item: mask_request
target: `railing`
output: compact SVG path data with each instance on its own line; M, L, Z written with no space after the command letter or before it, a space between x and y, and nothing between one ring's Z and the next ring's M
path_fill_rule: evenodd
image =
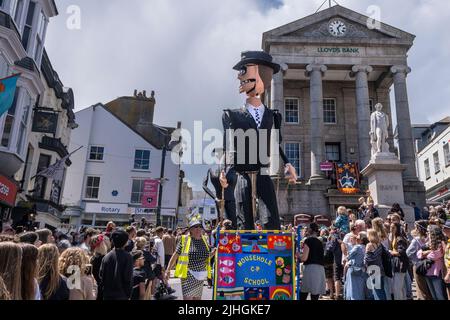
M46 212L55 216L56 217L60 218L65 208L49 200L33 197L28 197L30 201L31 201L36 204L36 209L37 213L42 212Z
M53 138L48 136L43 136L42 139L41 143L38 144L40 148L56 152L62 158L69 154L67 148L62 144L61 139L57 138ZM69 166L71 165L71 161L68 159L65 163Z

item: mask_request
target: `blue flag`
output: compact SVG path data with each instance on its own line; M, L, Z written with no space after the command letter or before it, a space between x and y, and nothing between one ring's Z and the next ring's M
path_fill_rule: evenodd
M21 74L17 74L1 79L0 80L0 117L11 108L14 98L16 89L17 81L20 75Z

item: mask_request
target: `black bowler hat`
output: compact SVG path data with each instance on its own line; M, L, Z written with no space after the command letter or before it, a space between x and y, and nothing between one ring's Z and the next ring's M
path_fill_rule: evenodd
M244 65L251 64L264 65L269 67L273 69L274 74L278 73L280 69L280 65L272 62L273 60L272 56L269 54L263 51L246 51L241 53L241 61L236 64L233 68L234 70L238 70L239 71Z

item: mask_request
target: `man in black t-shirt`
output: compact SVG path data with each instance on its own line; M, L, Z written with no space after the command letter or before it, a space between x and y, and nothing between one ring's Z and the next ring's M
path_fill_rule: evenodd
M132 289L133 265L133 260L130 254L124 250L128 240L128 234L122 230L115 230L112 234L111 238L115 248L109 252L102 260L99 275L101 280L100 282L103 288L103 300L129 300Z

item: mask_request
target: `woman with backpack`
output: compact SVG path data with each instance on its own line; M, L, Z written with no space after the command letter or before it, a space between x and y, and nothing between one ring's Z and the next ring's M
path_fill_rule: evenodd
M375 300L387 300L387 296L385 290L385 280L386 276L385 267L386 263L383 263L383 255L386 251L381 243L378 233L373 229L369 229L367 232L369 242L366 246L366 250L364 258L364 263L368 271L369 276L372 280L370 289L372 294Z
M425 276L421 275L417 273L417 266L420 260L417 256L417 252L426 245L427 241L427 233L428 221L424 220L419 221L415 222L415 229L410 233L414 237L406 251L408 257L413 265L413 273L416 284L416 288L417 298L420 300L432 300L431 294L427 284Z
M409 266L409 260L406 254L406 250L408 246L407 240L402 236L401 225L398 223L392 223L391 226L391 250L389 251L392 257L393 275L393 281L392 292L395 300L406 300L406 278Z

